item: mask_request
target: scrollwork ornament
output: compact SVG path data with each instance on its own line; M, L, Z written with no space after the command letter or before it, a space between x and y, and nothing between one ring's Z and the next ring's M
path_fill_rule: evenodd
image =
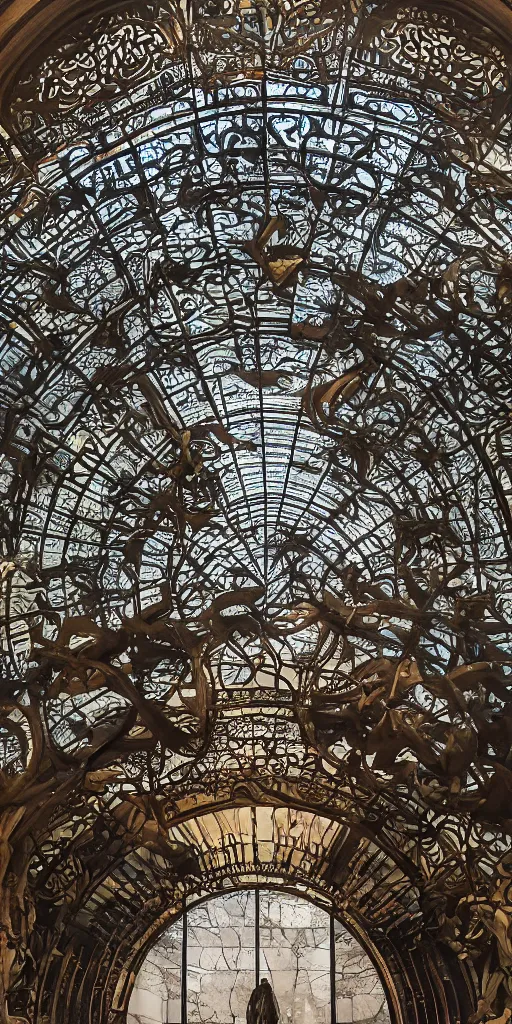
M13 88L0 155L2 425L0 575L3 624L0 726L0 852L2 953L0 1024L31 1012L38 1021L53 1013L49 991L89 985L106 993L100 1013L111 1013L122 950L168 905L235 880L251 850L250 872L267 880L278 870L293 884L318 885L341 913L364 907L366 924L407 949L445 949L472 966L480 988L469 1024L510 1017L511 641L511 268L509 64L497 40L468 17L407 4L223 2L132 4L64 36L38 64L25 67ZM264 848L254 830L258 808L267 813ZM34 996L31 958L46 972ZM321 847L319 818L331 844Z

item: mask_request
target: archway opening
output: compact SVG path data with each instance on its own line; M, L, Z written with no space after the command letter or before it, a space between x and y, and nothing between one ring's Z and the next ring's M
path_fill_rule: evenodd
M255 888L235 890L194 902L162 933L147 955L137 976L129 1004L127 1024L245 1024L247 1006L254 987L265 977L269 980L276 996L283 1024L388 1024L390 1017L385 990L376 968L360 943L329 909L297 893L278 889Z

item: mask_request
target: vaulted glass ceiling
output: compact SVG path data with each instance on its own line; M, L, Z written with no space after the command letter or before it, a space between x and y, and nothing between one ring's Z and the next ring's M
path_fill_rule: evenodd
M171 618L206 623L236 608L251 608L257 634L264 620L280 637L314 616L314 602L382 603L355 640L356 660L374 652L376 639L385 655L402 650L404 629L422 618L418 649L430 670L455 667L468 644L471 657L505 656L510 516L500 457L507 442L508 381L503 371L510 340L508 266L511 245L509 204L495 183L506 178L508 137L499 132L481 155L476 151L483 102L500 102L509 79L497 53L459 52L465 87L456 93L447 72L420 99L417 82L397 80L393 61L376 77L361 46L330 53L323 74L314 66L333 27L330 18L298 56L279 64L282 30L263 28L257 10L210 20L221 41L237 40L229 72L220 82L224 53L210 71L185 66L169 44L159 75L127 91L108 62L144 47L148 57L165 44L161 22L151 35L137 19L127 28L119 15L103 26L105 90L86 80L85 113L76 90L76 67L87 68L86 54L76 48L38 70L13 104L34 153L47 146L31 186L21 174L5 236L4 279L5 387L16 414L5 470L16 509L17 540L5 553L12 621L11 652L25 650L28 628L44 605L55 615L93 615L110 628L159 600L164 585ZM482 638L454 640L455 606L474 600L488 619ZM413 77L424 81L431 55L428 36ZM394 32L382 29L377 48L383 61ZM396 21L394 47L415 45ZM49 122L68 99L69 111L59 127ZM434 32L441 47L450 37L440 18ZM271 65L262 83L262 52Z
M25 68L4 112L2 210L3 481L6 497L1 525L4 620L3 674L12 699L2 725L6 776L42 774L51 789L59 772L91 772L102 815L125 815L125 799L213 800L242 782L267 798L345 801L354 824L378 801L378 833L416 864L450 862L452 884L464 887L466 843L481 851L475 874L482 885L504 852L503 838L483 842L483 830L501 823L503 778L508 786L511 607L510 431L512 255L510 81L508 62L490 33L434 10L366 4L241 3L132 5L75 30Z

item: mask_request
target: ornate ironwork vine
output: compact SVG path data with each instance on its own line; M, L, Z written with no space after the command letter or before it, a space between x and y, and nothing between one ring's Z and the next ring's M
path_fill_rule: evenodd
M319 807L380 847L413 880L422 899L416 934L429 929L476 968L481 991L473 1023L492 1013L510 1017L512 948L509 841L512 817L511 608L511 316L512 310L510 62L490 34L469 20L410 5L314 0L303 3L212 2L133 4L79 28L21 76L3 113L1 209L2 480L6 494L0 521L4 623L2 686L3 923L6 939L1 995L34 989L35 946L118 860L139 847L157 852L183 877L196 869L198 852L169 836L178 807L232 799L244 784L252 800Z

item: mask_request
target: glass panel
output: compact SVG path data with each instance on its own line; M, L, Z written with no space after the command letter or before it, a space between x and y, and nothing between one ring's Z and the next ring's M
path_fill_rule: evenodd
M260 940L261 978L268 976L278 1001L283 1024L329 1024L331 1018L330 1005L330 963L329 916L325 911L302 899L286 893L263 893L260 897Z
M183 930L182 918L164 932L146 958L137 977L130 1001L126 1024L181 1024L181 973Z
M247 1005L255 984L255 891L243 891L212 899L188 911L187 978L187 1024L245 1024ZM331 1024L330 947L330 916L325 910L289 893L262 891L260 895L260 974L270 980L279 1004L281 1024ZM180 921L172 925L160 938L148 955L138 975L129 1006L127 1024L181 1024L181 976L183 925ZM390 1018L385 994L374 966L360 945L340 923L335 921L335 980L337 1024L389 1024Z
M356 940L337 920L335 926L336 1009L337 1017L337 1024L359 1024L364 1021L373 1024L387 1024L390 1019L386 997L377 972L370 959Z
M188 911L187 984L187 1010L188 1024L245 1024L247 1005L255 983L255 893L245 891L218 897Z

